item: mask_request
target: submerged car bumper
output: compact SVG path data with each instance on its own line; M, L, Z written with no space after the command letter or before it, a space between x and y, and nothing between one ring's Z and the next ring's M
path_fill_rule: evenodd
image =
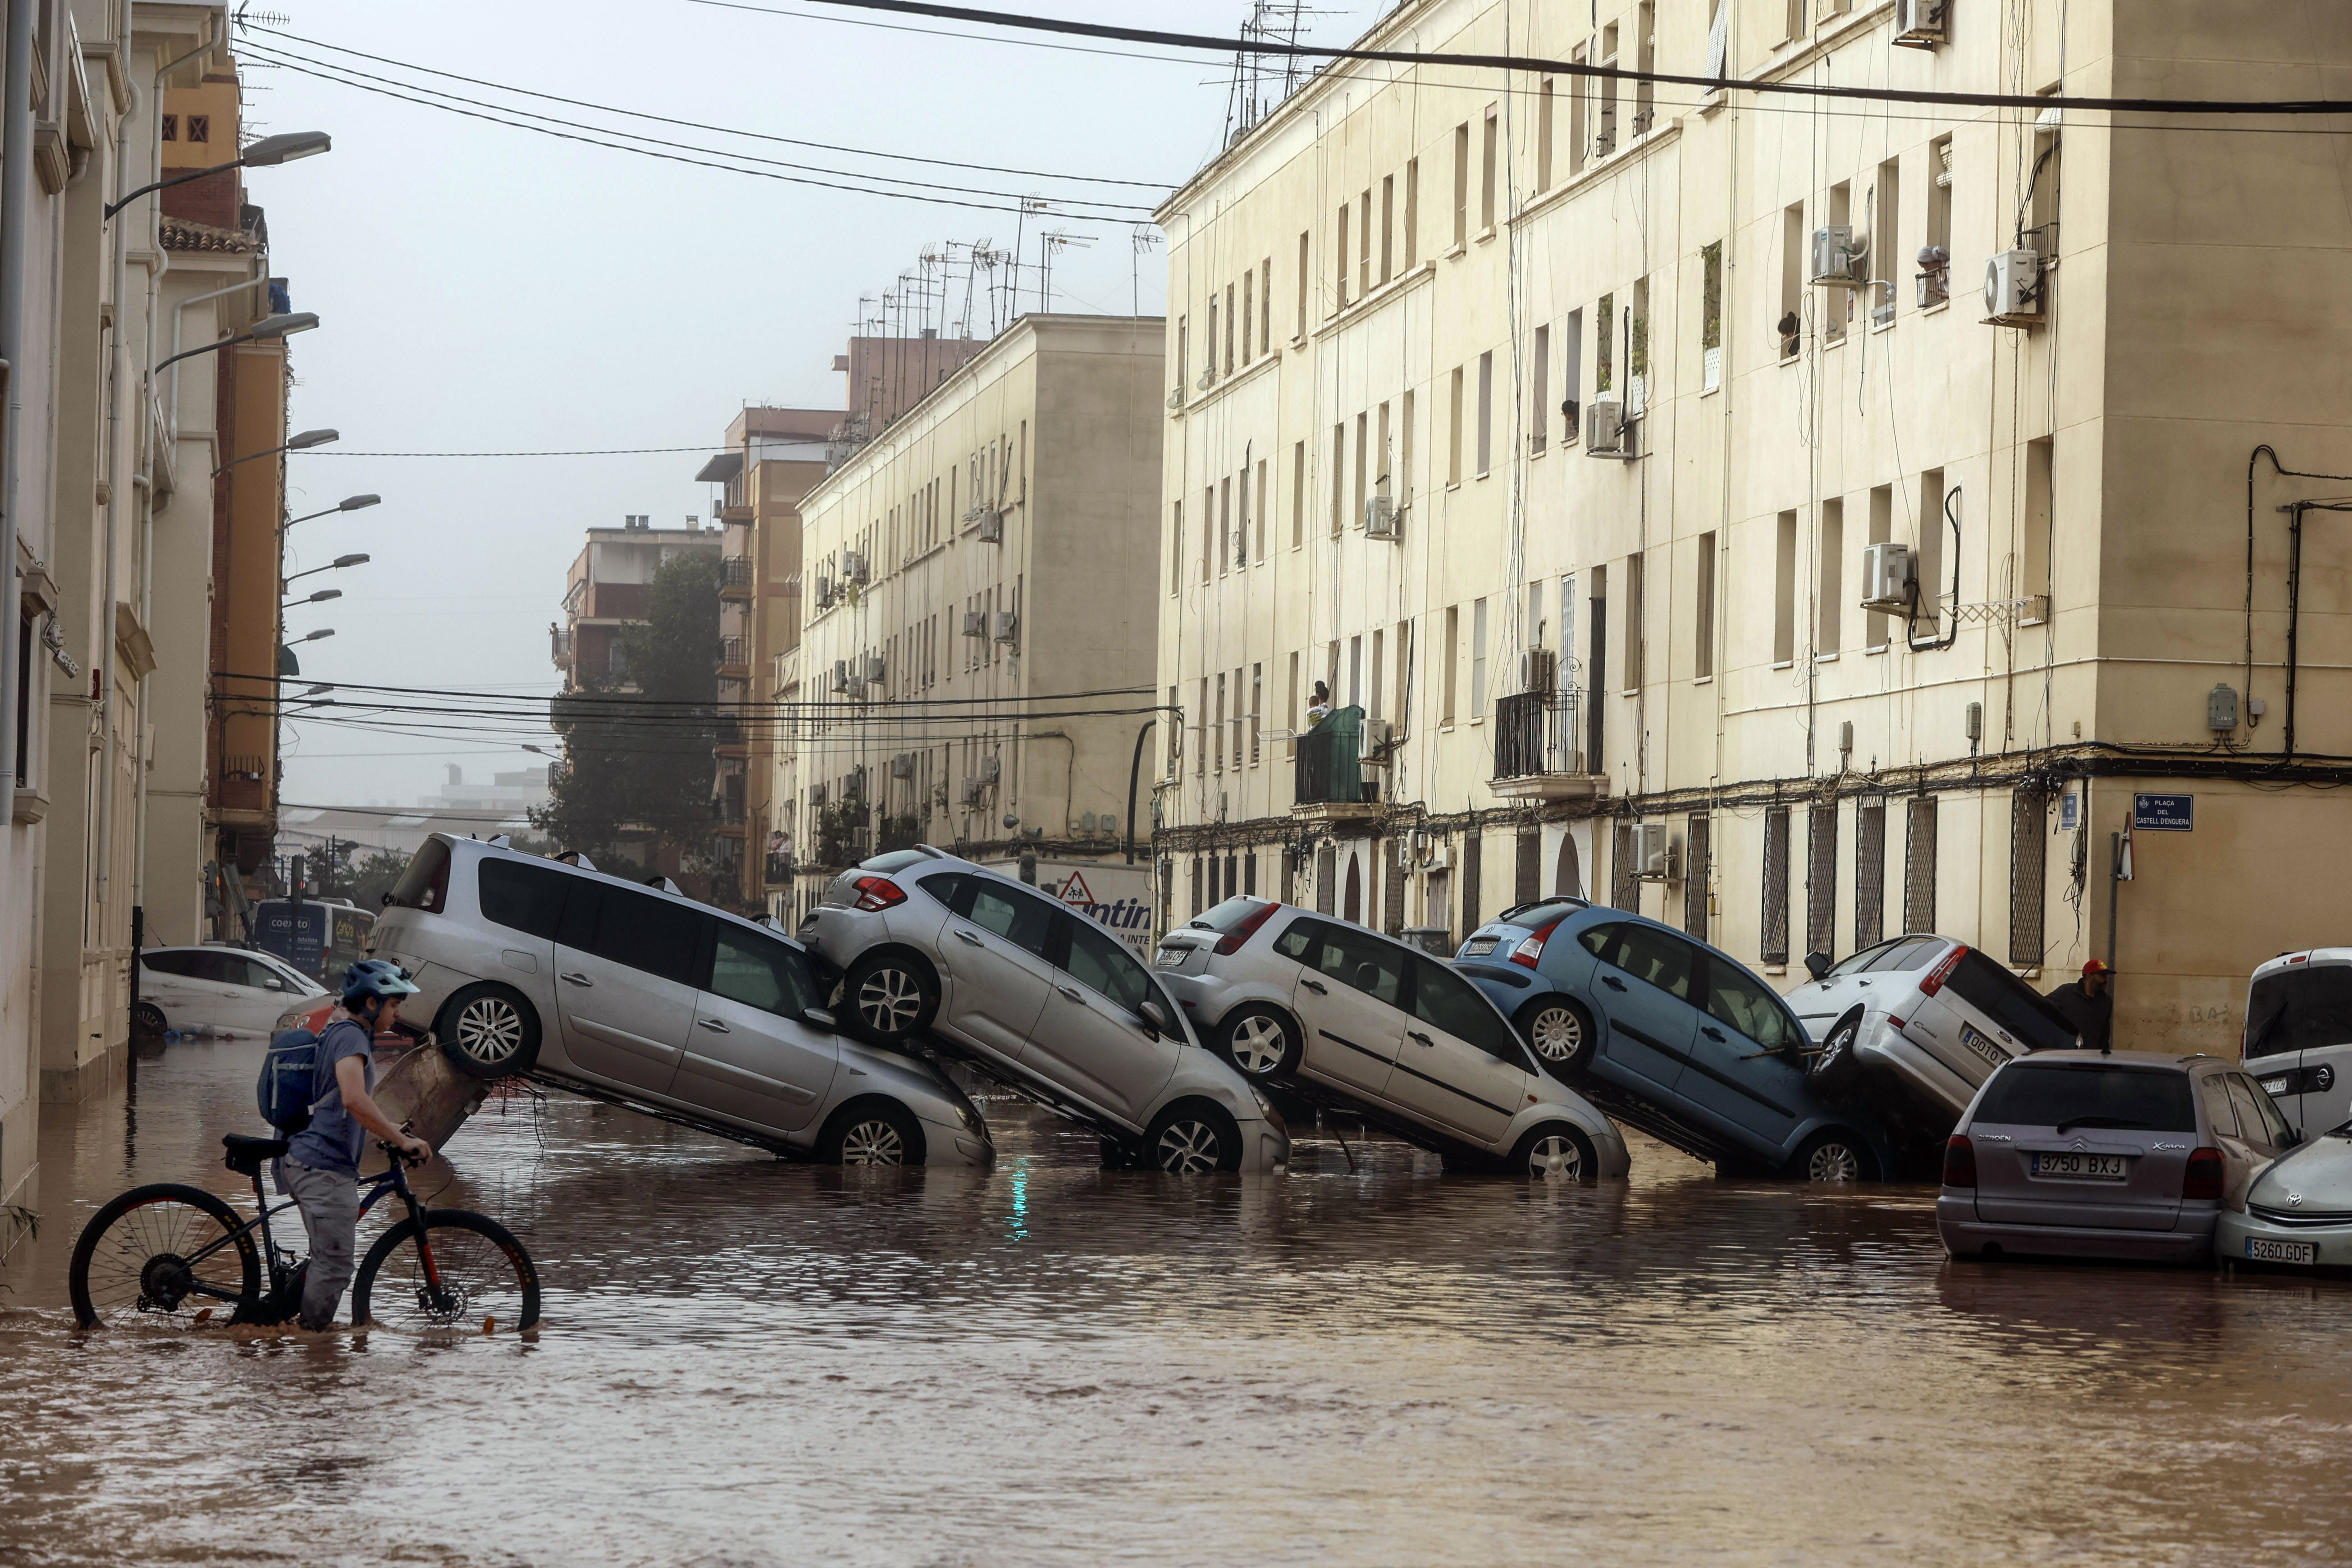
M2180 1263L2204 1261L2214 1245L2214 1216L2184 1211L2172 1230L2159 1231L2068 1226L2032 1226L1978 1219L1973 1196L1945 1194L1937 1199L1937 1231L1948 1251L1957 1257L1979 1257L1991 1246L2005 1254Z
M2216 1261L2244 1265L2279 1265L2290 1267L2352 1268L2352 1223L2315 1226L2276 1224L2253 1215L2228 1210L2216 1224L2212 1250Z
M1867 1016L1854 1047L1856 1060L1892 1074L1928 1103L1946 1110L1956 1121L1965 1111L1993 1068L1985 1063L1981 1077L1971 1082L1926 1048L1895 1029L1885 1014Z
M929 1168L959 1168L987 1169L994 1163L995 1151L985 1127L976 1131L956 1122L945 1122L925 1116L919 1118L925 1142L925 1165Z

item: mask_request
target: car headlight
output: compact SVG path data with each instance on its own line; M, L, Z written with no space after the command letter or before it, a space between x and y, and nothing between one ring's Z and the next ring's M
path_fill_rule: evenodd
M956 1111L959 1121L968 1131L983 1139L987 1138L987 1130L983 1120L977 1109L967 1102L957 1105Z

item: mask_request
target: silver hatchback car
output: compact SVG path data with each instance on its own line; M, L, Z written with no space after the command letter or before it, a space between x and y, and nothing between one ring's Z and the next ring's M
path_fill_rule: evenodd
M1241 1071L1258 1082L1286 1082L1318 1098L1337 1100L1412 1142L1518 1173L1583 1179L1624 1176L1630 1163L1622 1135L1601 1110L1535 1065L1508 1021L1480 990L1444 962L1356 924L1245 895L1230 899L1162 937L1154 967L1207 1035Z
M2204 1260L2224 1206L2242 1204L2251 1179L2294 1137L2259 1089L2231 1062L2208 1056L2077 1050L2038 1054L2011 1061L1992 1074L1949 1139L1937 1211L1940 1238L1954 1258L1986 1258L2012 1253L2178 1262Z
M436 834L415 853L373 933L373 953L401 964L421 988L411 1017L430 1024L456 1066L478 1078L527 1074L567 1089L787 1154L841 1163L986 1165L994 1156L988 1129L972 1102L926 1061L842 1037L822 1005L825 986L803 950L773 931L675 894L495 845Z
M1289 1139L1281 1117L1255 1087L1193 1039L1179 1010L1117 935L1082 912L982 866L925 847L877 856L836 877L801 933L843 972L844 1021L877 1045L940 1044L1009 1087L1101 1133L1115 1163L1141 1160L1170 1172L1267 1171L1287 1163Z

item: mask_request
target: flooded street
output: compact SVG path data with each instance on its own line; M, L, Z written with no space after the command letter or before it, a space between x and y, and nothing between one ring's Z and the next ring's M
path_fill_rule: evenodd
M234 1195L216 1138L251 1129L255 1042L203 1041L141 1064L131 1095L45 1110L42 1234L0 1274L0 1558L12 1563L718 1563L1797 1562L2301 1563L2345 1558L2352 1286L2192 1272L1944 1263L1924 1187L1826 1192L1717 1182L1707 1169L1638 1138L1631 1183L1559 1189L1449 1176L1408 1148L1302 1141L1292 1175L1259 1183L1097 1170L1093 1139L995 1100L1001 1164L987 1175L815 1170L575 1100L492 1101L418 1186L511 1226L541 1264L546 1326L532 1338L299 1337L273 1331L75 1332L64 1296L67 1255L95 1205L137 1181L189 1180Z

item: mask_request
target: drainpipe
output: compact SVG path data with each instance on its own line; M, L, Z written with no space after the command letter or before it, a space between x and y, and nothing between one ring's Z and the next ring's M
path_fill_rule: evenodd
M30 678L18 660L20 607L17 586L20 390L16 369L23 362L25 277L27 264L31 131L30 89L33 22L36 0L5 0L5 85L0 85L0 375L6 376L5 411L0 411L0 584L5 584L8 613L5 637L0 637L0 824L12 824L15 783L25 760L16 755L15 720L21 683Z

